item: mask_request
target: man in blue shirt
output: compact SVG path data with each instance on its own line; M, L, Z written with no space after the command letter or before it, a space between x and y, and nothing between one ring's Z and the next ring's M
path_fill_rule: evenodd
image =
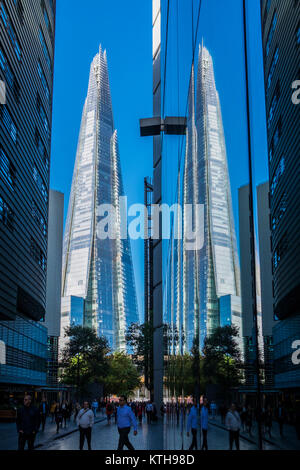
M208 403L206 398L204 398L203 402L203 406L202 406L200 415L201 427L203 439L202 450L208 450L207 438L208 422Z
M135 450L130 442L128 436L132 425L134 429L134 435L137 436L137 422L134 414L131 409L127 404L127 397L121 394L119 401L119 406L117 409L117 421L118 431L120 436L119 439L118 450L123 450L124 445L130 450Z
M187 436L189 437L190 430L191 430L193 438L191 445L189 449L189 450L193 450L194 446L197 451L197 435L198 419L197 406L197 402L195 398L193 400L193 405L190 410L188 417L187 426Z

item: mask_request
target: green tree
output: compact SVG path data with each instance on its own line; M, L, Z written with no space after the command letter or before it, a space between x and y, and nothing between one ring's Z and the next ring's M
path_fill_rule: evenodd
M241 364L240 351L236 340L239 334L237 327L228 325L226 326L216 328L213 334L205 339L203 353L204 351L204 358L203 373L205 377L205 381L210 384L216 384L221 386L229 396L230 388L237 386L241 380Z
M131 357L122 352L116 352L109 357L109 370L108 374L105 379L104 383L105 387L105 394L110 395L114 394L118 396L122 394L127 395L127 396L132 395L135 390L141 386L141 380L140 375L137 368L132 361Z
M92 329L88 327L78 326L69 326L65 331L65 337L69 338L67 344L62 353L61 368L61 376L62 382L76 386L77 390L77 399L86 392L86 386L90 383L96 382L101 383L108 373L108 358L107 356L110 351L106 338L102 337L97 337L96 332Z

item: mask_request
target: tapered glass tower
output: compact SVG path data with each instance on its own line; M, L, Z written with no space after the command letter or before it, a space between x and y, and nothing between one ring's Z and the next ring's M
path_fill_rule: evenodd
M183 324L185 336L185 348L190 350L195 336L199 337L201 347L206 336L211 334L216 327L220 325L219 298L225 295L240 296L240 274L235 231L224 134L219 97L216 88L212 58L205 47L200 46L199 52L196 91L197 96L195 101L194 73L192 73L189 95L189 109L185 165L183 183L183 198L185 204L202 204L204 208L204 243L201 249L189 250L185 249L185 237L183 245ZM188 229L184 220L184 228Z
M104 335L114 350L126 350L125 334L127 326L138 321L138 315L130 243L120 232L120 197L124 195L118 148L117 132L114 127L106 52L100 47L99 52L94 58L91 65L87 98L84 105L66 223L64 239L63 265L62 297L75 296L84 298L84 325L95 328L98 335ZM104 239L97 236L97 225L100 220L99 206L110 203L115 209L114 235Z

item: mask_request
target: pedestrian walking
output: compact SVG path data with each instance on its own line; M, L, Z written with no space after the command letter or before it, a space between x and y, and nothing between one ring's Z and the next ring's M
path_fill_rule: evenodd
M81 406L79 402L76 402L74 409L74 422L76 422L77 417L80 410L81 410Z
M149 401L146 406L147 422L149 424L151 424L152 416L153 407L151 401Z
M98 405L99 407L97 399L93 399L95 400L92 403L92 410L94 414L95 419L96 417L96 413L98 409Z
M246 429L250 437L252 437L252 431L253 417L253 413L252 409L250 405L248 405L245 416L245 421Z
M65 427L67 426L68 410L68 404L66 400L65 399L62 403L61 408L62 417L62 421L64 422Z
M51 421L52 425L54 422L55 418L55 414L56 402L54 401L52 401L50 409Z
M197 406L197 402L195 398L193 400L193 405L190 410L188 417L187 424L187 434L188 438L191 430L192 434L192 438L193 436L192 442L189 448L189 450L198 449L197 444L197 437L198 419Z
M89 402L84 400L83 407L79 412L77 418L77 424L79 427L80 435L80 439L79 446L80 450L83 450L85 439L86 437L88 446L88 450L91 450L91 439L92 429L94 422L94 414L92 410L90 409Z
M119 406L117 409L117 424L118 428L119 436L118 450L123 450L124 445L130 450L135 450L133 446L130 442L128 436L132 425L134 429L134 435L137 436L137 422L134 414L131 409L127 404L127 397L121 394L119 401Z
M210 407L211 411L212 419L215 419L216 417L217 410L217 406L215 402L213 401L212 400Z
M141 403L138 408L138 415L139 423L142 424L143 412L143 408Z
M284 406L280 400L278 407L277 408L277 420L279 425L280 435L282 438L283 436L283 427L285 419L285 410Z
M39 412L37 408L32 405L32 399L30 395L25 395L24 400L24 404L22 408L18 409L17 414L17 418L16 423L18 435L18 450L23 452L27 441L28 450L34 450L34 444L35 438L39 428L40 422Z
M45 397L44 397L39 407L40 419L40 421L42 425L42 431L44 431L47 417L49 413L49 406Z
M272 437L271 434L273 418L273 413L270 405L268 405L266 410L265 413L265 432L268 433L270 438Z
M208 402L206 398L204 398L203 403L203 405L201 409L200 419L202 435L202 446L201 450L208 450L207 436L208 428L208 418L209 414L208 409Z
M113 406L109 401L106 406L106 409L107 421L109 425L114 409L113 411Z
M61 424L62 426L63 416L62 409L59 403L56 403L55 412L54 411L56 425L57 427L56 433L59 433L59 428Z
M241 420L238 412L237 411L236 406L233 402L226 416L225 423L226 426L229 431L229 442L230 450L232 450L233 446L233 444L235 441L236 449L239 450L239 436L241 425Z

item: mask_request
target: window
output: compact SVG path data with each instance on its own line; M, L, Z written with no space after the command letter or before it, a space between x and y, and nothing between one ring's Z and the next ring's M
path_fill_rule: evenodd
M53 17L54 15L54 7L53 0L49 0L49 3L52 11Z
M48 192L45 184L42 177L41 176L35 165L33 167L33 178L37 185L37 186L39 189L42 197L46 204L48 201Z
M46 26L48 30L50 38L52 44L53 46L53 34L51 25L50 21L45 4L45 1L43 0L41 0L41 6L43 13L44 18Z
M300 46L300 22L297 29L296 37L298 46Z
M274 116L277 105L279 101L280 95L280 85L278 80L276 87L272 100L269 112L267 125L268 127L269 130Z
M6 105L1 105L0 108L0 120L4 125L8 131L14 143L17 143L17 129L8 110Z
M50 93L48 85L42 68L40 61L38 61L38 73L40 77L45 94L47 100L50 104Z
M8 86L12 91L17 102L19 102L20 98L20 88L17 82L16 78L11 69L5 56L3 52L0 47L0 68L3 70L5 79Z
M43 161L45 165L46 170L48 173L49 167L49 161L46 149L44 144L41 138L37 128L36 127L35 137L35 141L38 151L39 154Z
M269 162L271 162L274 155L275 151L280 139L282 132L282 122L281 115L279 119L279 120L271 141L269 152Z
M49 141L50 143L50 129L48 120L44 109L41 102L39 95L37 95L37 109L41 120L46 133L47 138Z
M280 221L284 215L287 209L287 195L288 194L284 193L281 198L281 199L276 208L273 214L272 221L272 231L275 231L278 226Z
M24 11L23 6L21 0L14 0L15 6L16 4L18 16L21 23L22 24L24 24Z
M267 85L267 89L269 89L271 85L273 76L275 71L276 67L279 57L279 51L278 47L277 47L273 57L269 72L268 76Z
M16 180L16 170L14 166L4 152L2 148L0 148L0 174L1 180L3 180L11 190L13 190L15 186Z
M32 201L32 206L31 213L33 218L37 224L43 235L46 236L47 234L47 229L45 220L33 199Z
M10 19L5 9L3 2L0 2L0 16L4 25L6 29L11 43L13 47L18 60L19 62L21 59L21 49L17 40L15 32Z
M52 66L50 57L49 53L44 36L42 31L40 27L40 40L43 51L47 65L48 65L50 73L52 70Z
M266 55L267 57L270 51L272 41L276 27L277 23L277 13L275 10L273 17L272 22L268 35L266 47Z
M274 252L273 257L273 270L275 271L277 268L280 262L288 249L288 242L287 233L285 233L279 242Z
M271 195L273 196L274 193L280 179L284 172L285 168L285 161L284 157L282 157L276 169L275 175L274 176L272 180L271 187Z
M46 269L46 260L45 256L43 252L35 240L31 237L30 248L30 253L32 257L39 265L42 269L44 272Z
M13 212L6 203L0 195L0 222L6 226L11 230L13 230L14 217L14 213Z

